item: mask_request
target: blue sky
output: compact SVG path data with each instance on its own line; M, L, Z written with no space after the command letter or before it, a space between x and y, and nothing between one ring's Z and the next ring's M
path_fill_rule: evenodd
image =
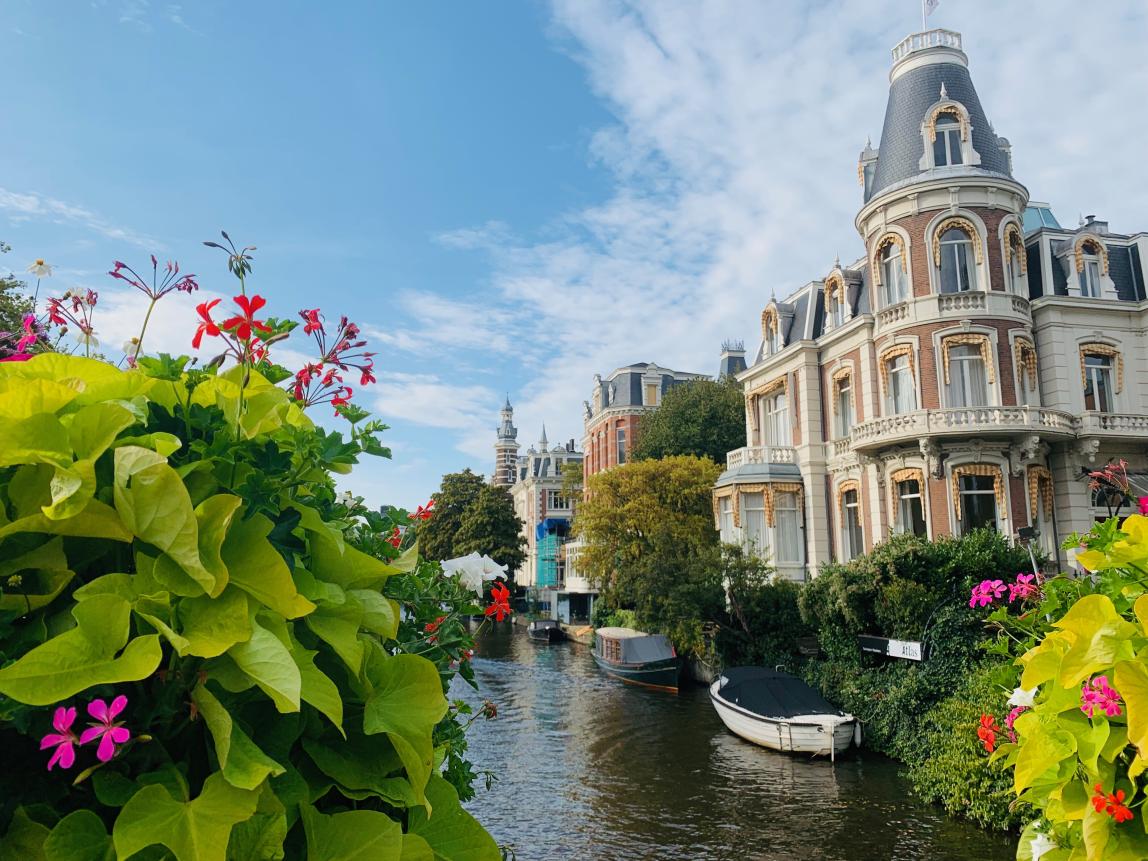
M772 292L782 295L861 251L851 222L859 204L855 161L867 135L879 139L891 46L920 23L913 1L788 3L575 0L481 3L148 2L140 0L53 3L7 0L4 16L7 132L0 145L0 238L14 246L3 266L19 271L40 255L58 267L46 290L88 285L101 291L100 337L112 346L134 333L141 311L104 273L114 259L140 264L152 250L198 274L205 295L232 290L221 260L199 244L222 228L257 248L254 283L280 317L313 305L360 320L378 348L379 385L356 398L388 420L395 461L364 464L347 483L374 504L423 502L444 472L468 466L488 472L498 408L509 391L524 443L535 439L544 420L552 441L581 437L581 405L594 375L637 360L712 373L723 337L757 343L756 317ZM929 24L963 31L975 83L996 130L1012 140L1018 177L1068 225L1082 212L1097 214L1122 233L1148 229L1148 171L1142 162L1148 73L1139 59L1148 29L1143 4L1108 5L1084 15L1068 0L1045 2L1038 21L1030 4L945 0ZM155 326L153 349L186 350L194 304L172 298Z

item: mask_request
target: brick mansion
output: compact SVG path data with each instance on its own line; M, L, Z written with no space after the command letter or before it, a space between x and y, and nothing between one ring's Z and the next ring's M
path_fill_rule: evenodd
M938 538L988 526L1010 536L1031 526L1042 549L1063 563L1062 540L1107 515L1106 500L1090 490L1086 473L1114 458L1128 459L1130 473L1148 468L1148 357L1144 343L1148 306L1145 285L1148 234L1111 233L1107 222L1090 216L1074 228L1063 227L1014 175L1010 143L995 133L975 91L959 33L933 30L909 36L893 49L888 101L879 146L863 149L857 171L863 200L855 222L866 252L763 308L760 350L738 378L745 387L747 446L732 452L714 490L714 520L723 540L751 546L790 578L803 579L825 561L851 559L897 531Z

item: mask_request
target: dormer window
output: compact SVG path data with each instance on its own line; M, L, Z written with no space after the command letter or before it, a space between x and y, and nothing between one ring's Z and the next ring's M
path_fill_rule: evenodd
M763 346L763 355L767 357L776 353L781 347L779 317L775 306L772 302L769 307L765 308L762 314Z
M971 237L963 228L951 227L940 236L940 284L942 293L951 293L966 292L973 289L973 242Z
M907 286L904 276L902 255L899 244L893 242L885 245L881 258L881 273L885 296L885 304L890 305L905 301L907 297Z
M835 293L829 297L829 303L827 311L828 319L828 328L838 328L844 324L844 312L843 305Z
M1080 273L1081 296L1095 298L1101 298L1101 265L1099 257L1095 254L1085 253L1082 258L1083 266Z
M768 356L774 355L777 351L777 336L773 329L767 329L765 336L765 355Z
M963 164L961 132L961 127L956 120L947 116L936 123L936 135L933 146L934 167Z

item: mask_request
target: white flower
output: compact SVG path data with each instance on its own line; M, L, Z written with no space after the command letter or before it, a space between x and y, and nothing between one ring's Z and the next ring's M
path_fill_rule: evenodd
M488 556L480 556L476 551L466 556L441 562L442 569L447 575L459 573L463 583L467 588L481 596L484 591L484 582L500 578L506 578L506 566L501 566Z
M32 274L38 278L50 277L52 273L52 266L48 264L42 259L37 259L27 268L27 272Z
M1047 834L1038 832L1033 837L1030 843L1032 861L1038 861L1046 853L1059 847L1049 837Z
M134 355L139 344L139 341L138 337L132 337L123 343L122 350L126 355Z
M1038 686L1031 689L1025 689L1021 687L1016 687L1007 702L1008 705L1018 706L1033 707L1035 696L1038 690Z
M95 331L85 332L81 329L76 335L77 342L81 345L93 349L98 348L99 344Z

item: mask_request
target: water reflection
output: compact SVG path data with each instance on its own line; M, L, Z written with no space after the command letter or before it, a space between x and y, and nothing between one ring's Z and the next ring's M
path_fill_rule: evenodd
M502 843L513 847L521 861L549 858L606 859L810 859L814 861L1001 861L1014 857L1010 840L947 819L939 810L913 801L895 763L877 755L852 753L836 763L774 753L752 745L728 733L713 710L704 687L685 688L677 695L640 689L609 679L595 667L586 648L570 644L547 646L530 642L519 630L503 626L482 639L474 665L482 690L478 695L460 683L453 694L476 703L487 697L499 705L499 718L473 726L471 753L477 768L493 770L501 779L467 806Z

